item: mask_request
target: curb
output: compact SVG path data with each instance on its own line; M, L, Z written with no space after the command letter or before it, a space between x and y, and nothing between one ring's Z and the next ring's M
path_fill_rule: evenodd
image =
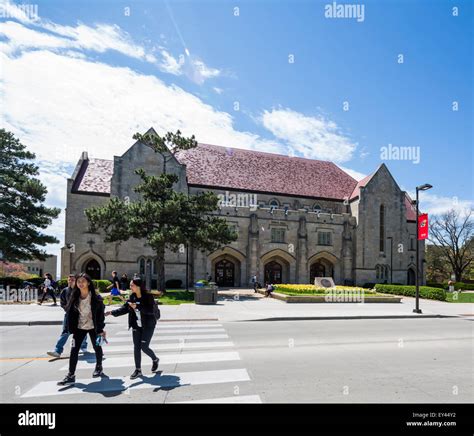
M436 314L432 315L428 314L425 315L421 314L416 315L372 315L350 316L324 316L290 317L275 317L258 319L250 320L239 320L239 322L243 322L266 321L277 321L320 320L346 320L369 319L399 319L434 318L457 318L460 316L454 315L442 315Z

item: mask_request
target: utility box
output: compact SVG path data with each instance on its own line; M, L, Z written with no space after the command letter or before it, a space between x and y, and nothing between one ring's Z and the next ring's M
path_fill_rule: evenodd
M206 286L196 286L194 289L194 298L195 304L216 304L218 296L218 287L215 285L208 285Z

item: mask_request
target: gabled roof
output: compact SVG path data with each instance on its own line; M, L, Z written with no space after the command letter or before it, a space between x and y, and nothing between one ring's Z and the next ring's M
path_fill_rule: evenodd
M76 178L73 188L73 192L78 193L94 193L100 195L110 195L110 188L113 171L113 160L97 159L88 159L83 161Z
M375 173L372 174L367 176L358 182L351 194L349 199L351 200L356 198L359 197L360 193L360 189L361 187L365 187L370 180L371 180Z
M177 157L180 162L186 165L189 185L193 185L256 192L264 192L296 196L322 198L341 200L348 198L358 182L332 162L293 157L270 153L204 144L199 144L197 148L177 153Z
M405 201L406 213L406 217L407 221L415 221L416 223L416 206L412 204L414 203L410 197L407 192L405 192L404 203Z

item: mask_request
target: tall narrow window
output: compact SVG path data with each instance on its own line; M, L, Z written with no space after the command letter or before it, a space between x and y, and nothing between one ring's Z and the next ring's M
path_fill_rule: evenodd
M384 252L385 242L385 210L384 205L380 205L380 225L379 229L380 233L379 238L379 248L380 252Z

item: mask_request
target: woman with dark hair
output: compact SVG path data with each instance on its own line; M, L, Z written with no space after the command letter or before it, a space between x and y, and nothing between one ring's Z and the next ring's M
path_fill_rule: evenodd
M155 302L152 294L146 289L144 281L140 279L133 279L130 283L130 288L132 292L129 298L123 306L115 310L106 312L104 316L112 315L116 317L123 315L128 314L128 321L129 329L132 328L132 334L134 346L134 352L135 370L130 377L132 379L142 376L141 365L141 350L152 359L152 365L151 372L157 372L159 360L149 345L153 335L157 320L154 308Z
M60 385L75 384L75 372L78 360L79 349L85 337L89 334L96 356L96 366L92 377L99 377L103 374L102 367L103 352L100 343L102 339L97 339L101 337L105 339L106 333L104 330L105 324L105 319L104 315L105 307L101 296L96 293L93 283L89 275L82 273L78 277L74 288L70 295L66 308L67 326L70 333L73 334L73 342L70 355L69 366L69 371L65 378L57 384Z

